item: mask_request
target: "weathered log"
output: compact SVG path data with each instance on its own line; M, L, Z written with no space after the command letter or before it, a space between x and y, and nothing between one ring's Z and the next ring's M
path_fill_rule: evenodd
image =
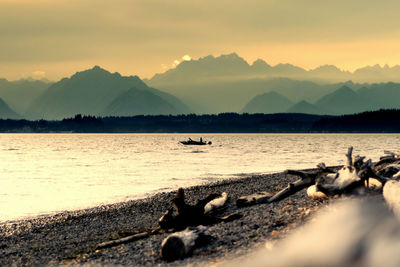
M370 178L369 177L368 182L366 186L369 190L377 191L381 191L383 187L383 184L378 180L374 178Z
M242 196L237 199L236 202L237 207L243 207L248 206L265 203L268 203L268 201L273 194L272 194L268 192L260 192L258 193L257 193L245 196Z
M287 174L299 176L301 177L301 179L289 184L288 186L280 191L270 198L268 202L270 203L279 201L301 190L314 184L315 184L316 179L322 175L325 175L326 173L330 173L334 172L330 169L326 167L324 163L317 164L318 170L314 172L309 173L300 171L292 170L287 170L286 173Z
M96 249L102 249L111 247L126 243L138 240L145 238L149 236L149 233L147 232L144 232L140 233L132 235L122 238L114 240L104 242L97 245Z
M276 202L281 200L301 190L314 184L317 178L324 176L331 173L336 173L331 169L326 167L325 163L320 163L316 166L318 167L317 171L311 172L311 173L293 170L288 170L284 173L301 177L301 179L289 184L288 186L277 193L268 200L269 203Z
M399 160L395 158L390 156L385 156L380 158L380 161L376 162L373 167L375 168L373 169L379 170L380 167L385 165L388 164L393 163Z
M225 204L228 198L227 193L225 192L223 192L221 196L222 197L216 198L208 202L204 207L204 213L207 214L214 212L218 209L222 208Z
M386 183L383 188L383 195L385 200L388 205L399 218L400 216L400 183L399 181L391 180Z
M370 161L364 162L365 157L356 156L354 162L352 158L353 147L349 147L346 155L347 161L346 165L341 168L335 175L327 175L319 177L316 181L317 190L322 192L330 196L338 194L357 193L357 194L365 192L365 180L368 184L368 180L371 175L375 175L370 166L371 165Z
M314 180L311 176L307 178L303 179L297 181L293 183L289 183L289 185L288 186L277 193L268 200L269 203L276 202L281 200L315 183L315 177Z
M159 223L161 229L172 229L176 231L182 230L190 226L206 225L210 225L224 221L224 219L222 218L207 214L205 214L205 207L207 203L222 195L216 194L212 194L205 199L198 201L196 205L190 205L185 203L184 196L184 191L181 187L175 196L172 200L172 203L175 207L177 211L177 215L173 215L172 209L169 210L160 218Z
M373 166L372 161L369 159L370 160L366 161L358 172L359 177L363 180L367 182L367 187L369 187L369 179L372 178L376 179L384 185L389 179L378 174Z
M200 243L202 243L198 241L208 235L206 232L207 228L203 226L199 226L192 230L187 229L183 231L174 233L165 238L162 242L161 247L161 255L162 259L170 262L175 260L182 259L190 255L194 248Z
M318 190L315 184L310 186L309 186L307 190L307 196L314 200L327 198L328 196L324 193Z
M348 167L346 166L339 170L337 174L333 176L329 175L319 177L316 181L317 190L322 192L329 196L344 194L350 193L359 188L364 186L364 181L358 176L357 172L354 167Z
M386 150L384 150L384 154L388 155L394 158L399 158L400 156L400 154L398 153Z
M378 174L384 177L390 178L397 174L400 170L400 165L398 164L388 164L381 168L380 169L377 173Z

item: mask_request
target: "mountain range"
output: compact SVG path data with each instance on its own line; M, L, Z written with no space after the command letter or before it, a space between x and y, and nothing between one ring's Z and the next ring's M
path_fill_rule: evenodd
M209 56L195 60L183 62L174 69L169 70L162 74L158 74L145 82L152 86L175 95L193 108L196 113L245 112L294 112L307 109L310 113L325 114L344 114L382 108L390 108L399 106L395 101L399 99L400 85L392 82L371 84L363 83L355 83L349 79L377 80L394 79L400 80L400 67L396 66L391 68L387 66L382 68L378 66L361 68L352 73L340 70L336 67L327 65L308 71L296 66L288 64L279 64L275 66L271 66L261 59L257 60L251 65L243 59L234 53L217 57ZM283 97L294 103L289 107L283 103L278 109L273 107L276 100L279 104ZM274 92L280 95L279 101L276 95L263 95L269 92ZM333 83L331 81L341 81Z
M169 94L153 88L149 87L136 76L122 76L118 73L111 73L95 65L92 69L78 72L69 78L65 78L53 84L38 97L25 112L24 116L31 119L36 119L40 118L49 119L59 119L67 117L72 117L76 114L81 114L101 116L130 116L142 114L149 115L154 114L178 114L189 113L190 111L179 99Z
M381 66L377 64L372 66L367 66L357 69L353 72L342 70L333 65L326 65L320 66L314 69L307 70L297 66L287 63L281 63L273 66L261 59L258 59L251 64L235 53L215 57L211 55L194 60L184 61L175 67L160 74L156 74L150 79L151 83L169 84L170 85L178 83L184 80L200 82L211 79L218 80L229 78L230 79L258 78L262 79L269 78L280 78L284 77L299 80L307 80L316 82L335 83L347 81L351 80L357 83L400 82L400 65L396 65L391 67L387 65Z
M326 65L309 71L290 64L280 64L272 66L260 59L250 64L234 53L217 57L209 56L195 60L185 61L174 68L143 81L137 76L122 76L118 73L112 73L98 66L74 74L57 82L39 81L28 79L11 82L0 78L0 96L3 100L0 107L0 118L14 117L17 113L28 119L46 119L51 120L72 117L78 114L100 116L119 116L177 114L214 114L227 112L250 113L299 113L340 115L384 108L399 108L400 92L400 84L393 82L369 83L357 83L349 79L367 81L391 79L400 81L400 67L376 66L362 68L353 72L343 71L334 66Z
M367 87L363 87L357 90L354 90L347 86L342 86L332 92L325 95L316 101L312 103L305 100L290 104L290 100L276 92L271 92L255 96L245 107L241 112L254 113L301 113L314 114L335 115L352 114L366 111L384 109L396 109L400 108L400 84L389 83L378 84Z

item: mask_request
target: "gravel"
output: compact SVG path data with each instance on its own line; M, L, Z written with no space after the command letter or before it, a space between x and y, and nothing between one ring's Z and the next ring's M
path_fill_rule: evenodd
M121 232L138 232L154 229L157 225L158 218L171 206L169 201L176 192L164 192L145 199L101 206L89 209L74 211L69 211L49 216L42 216L30 219L0 224L0 266L21 265L34 266L71 264L76 265L96 265L153 266L203 265L213 263L243 255L256 247L263 246L266 240L276 240L284 237L293 229L306 221L312 213L320 207L326 205L328 201L317 201L309 199L303 190L277 203L269 204L263 204L238 209L235 204L236 199L241 196L263 191L275 193L299 178L281 173L276 173L222 181L205 185L191 187L185 189L185 198L188 203L193 203L211 193L218 192L227 192L229 198L227 203L227 207L220 215L225 215L239 211L244 217L231 222L216 224L208 228L211 238L208 244L194 250L191 257L170 263L164 262L160 257L160 248L161 242L168 234L153 235L147 238L105 249L96 250L96 245L102 242L118 238Z

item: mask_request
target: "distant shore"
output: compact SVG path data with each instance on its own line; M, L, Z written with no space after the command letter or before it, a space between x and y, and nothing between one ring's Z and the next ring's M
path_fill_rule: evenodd
M0 261L5 265L56 265L64 263L91 264L99 265L110 264L120 264L128 266L143 265L170 265L161 259L159 254L161 242L168 234L156 235L112 248L95 250L96 245L102 242L117 238L119 232L131 232L148 230L157 226L157 221L167 209L171 207L169 200L174 196L175 192L166 192L157 194L149 198L96 207L89 209L59 213L53 216L41 216L36 218L9 223L0 224ZM241 255L255 247L262 245L266 239L278 239L284 236L290 230L303 223L313 211L327 203L312 200L305 196L304 190L280 202L272 204L264 204L238 209L235 204L235 200L240 196L262 191L276 192L299 178L281 173L276 173L222 181L206 185L190 187L185 190L185 198L190 204L214 192L227 192L229 197L227 208L223 214L238 212L243 213L243 218L227 223L221 223L208 227L213 238L208 245L195 250L192 256L182 261L178 261L171 264L211 263L230 258L233 254Z
M248 114L228 113L201 115L192 114L180 115L141 115L122 117L98 117L78 114L73 117L60 120L20 120L0 119L0 133L7 133L400 133L400 109L389 109L338 116L317 115L297 113L255 114Z

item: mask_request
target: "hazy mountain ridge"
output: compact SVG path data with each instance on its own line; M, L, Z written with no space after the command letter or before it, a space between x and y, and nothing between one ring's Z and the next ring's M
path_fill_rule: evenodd
M105 108L101 115L106 116L124 116L145 115L149 115L170 114L174 115L179 114L178 109L168 102L161 97L154 94L148 90L132 88L115 99Z
M400 106L392 100L400 98L400 89L399 84L393 83L367 84L353 83L350 79L357 79L364 75L370 80L374 80L380 77L391 78L398 71L398 80L400 80L400 67L377 66L361 68L354 72L344 71L332 65L325 65L309 71L290 64L280 64L273 66L258 58L251 66L236 54L230 54L217 57L209 56L195 60L187 61L164 73L156 75L146 83L179 97L192 106L197 113L237 112L241 111L252 112L263 112L269 109L256 104L260 107L251 109L250 101L261 103L269 100L257 100L255 96L274 91L287 98L291 101L301 105L291 109L283 108L277 112L301 110L307 110L305 106L308 105L308 110L325 114L344 114L384 108L395 108ZM336 92L334 95L328 96L343 86L347 86L351 91ZM372 74L379 73L392 73L378 76ZM329 80L337 80L346 82L333 83ZM361 87L365 88L358 92Z
M317 106L310 103L304 100L295 104L284 112L289 113L293 113L312 114L314 115L319 114L327 114L327 112L323 109L318 108Z
M187 114L193 112L199 114L215 114L225 112L269 113L290 112L303 112L338 115L387 108L399 108L400 84L392 82L386 83L362 84L349 81L337 83L321 82L326 75L333 77L354 77L354 75L367 75L374 78L374 73L391 77L400 70L400 66L390 67L371 66L359 69L354 72L343 71L332 65L325 65L309 71L290 64L280 64L272 66L260 58L250 64L234 53L217 57L209 56L196 60L184 61L175 68L156 75L151 79L146 81L150 87L137 76L122 76L118 73L111 73L98 66L88 70L78 72L53 84L30 79L10 82L0 78L0 96L9 104L10 108L30 119L57 119L82 114L107 116L110 110L119 110L117 114L136 115L140 113L151 114L157 110L163 114ZM132 96L147 102L153 107L147 109ZM127 94L126 99L120 96L133 89L135 93ZM296 80L292 77L302 77Z
M350 88L346 86L344 86L331 93L323 97L315 103L315 106L319 108L327 111L327 114L337 115L346 114L357 113L370 110L373 108L373 99L369 99L368 97L357 91L355 91Z
M19 113L23 114L34 99L35 99L48 88L51 84L51 82L31 79L24 79L13 81L9 81L6 79L0 79L0 97L14 110Z
M115 100L128 91L133 88L151 92L151 96L156 96L158 102L158 96L173 106L175 103L177 112L188 113L188 109L180 100L173 96L153 88L149 88L138 76L122 76L118 73L111 73L97 66L91 69L75 73L69 78L64 78L50 86L30 107L25 114L26 117L31 118L59 119L67 117L72 117L76 114L97 115L113 115L104 113L108 106ZM148 98L149 110L152 104ZM122 105L128 105L125 101ZM160 114L169 114L164 112Z
M276 113L283 112L281 111L287 109L293 105L293 102L289 100L289 99L274 91L266 93L257 95L242 109L241 113L263 113L267 114Z
M354 90L347 86L342 86L332 92L327 94L314 102L310 102L303 100L295 104L288 109L284 107L274 112L302 113L315 114L323 114L336 115L351 114L382 109L393 109L400 108L400 102L397 100L400 99L400 84L390 83L386 84L375 84L363 87L357 90ZM260 112L260 110L256 110L256 111Z
M231 79L240 77L243 79L246 77L257 78L288 78L302 80L306 80L330 83L336 83L351 80L358 83L400 82L400 65L396 65L391 67L387 65L382 66L378 65L361 67L352 72L340 69L333 65L323 65L309 70L287 63L280 63L274 66L270 65L262 59L257 59L251 65L236 53L232 53L215 57L211 55L194 60L184 61L172 69L170 69L163 73L156 74L149 80L151 84L156 84L161 83L165 85L172 85L187 80L194 82L202 82L205 78L212 79L221 79L230 77Z
M0 118L3 119L22 119L22 117L10 108L6 102L1 98L0 99Z

